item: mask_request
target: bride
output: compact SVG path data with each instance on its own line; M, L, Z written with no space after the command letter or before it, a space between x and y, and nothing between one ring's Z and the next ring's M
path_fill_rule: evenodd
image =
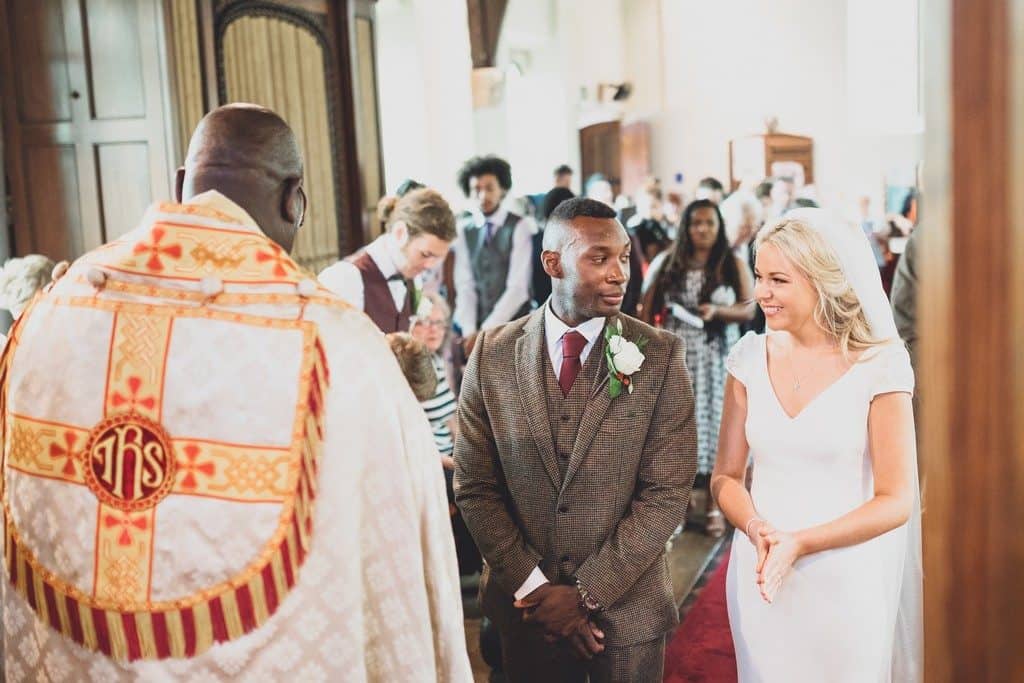
M869 245L860 230L819 209L799 209L761 231L757 239L755 298L765 313L769 335L749 333L737 343L726 362L728 373L717 463L712 478L712 492L735 529L727 581L727 600L740 681L918 682L922 677L922 632L920 510L911 394L915 385L908 354L900 342ZM750 494L743 483L749 453L755 465Z

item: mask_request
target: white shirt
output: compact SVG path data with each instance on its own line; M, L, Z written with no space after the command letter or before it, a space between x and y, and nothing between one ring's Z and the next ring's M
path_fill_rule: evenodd
M571 328L556 316L552 310L550 300L544 306L546 346L556 377L560 379L560 373L563 356L562 338L570 331L575 331L583 335L587 342L580 355L580 363L584 364L604 329L606 318L592 318L575 327ZM521 600L542 585L549 582L538 566L534 568L528 578L514 594L515 600Z
M358 310L365 310L364 286L361 274L354 264L346 260L341 260L323 270L318 277L320 283ZM377 266L386 279L399 272L399 264L404 264L405 258L396 240L390 233L383 234L364 248L366 252ZM407 288L404 280L389 280L388 285L397 309L403 310L407 294Z
M532 271L532 238L536 230L535 222L530 217L522 217L515 226L510 255L505 290L496 302L492 311L484 321L477 321L477 291L471 263L471 257L463 233L463 226L459 225L459 234L453 246L455 257L455 270L454 275L456 291L454 321L461 329L464 336L480 330L486 330L510 321L529 299L529 290ZM493 225L492 230L497 231L504 225L509 212L507 208L501 207L488 217L477 211L473 212L473 225L482 228L487 221Z

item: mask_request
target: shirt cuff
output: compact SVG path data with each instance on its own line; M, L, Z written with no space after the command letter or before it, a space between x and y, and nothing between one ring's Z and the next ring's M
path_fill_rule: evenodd
M515 600L521 600L541 586L549 582L541 570L536 566L523 584L514 594Z

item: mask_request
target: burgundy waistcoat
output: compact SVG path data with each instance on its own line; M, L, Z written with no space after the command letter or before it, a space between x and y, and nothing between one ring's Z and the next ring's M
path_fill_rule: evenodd
M408 332L410 327L410 318L412 314L411 295L411 283L406 281L406 297L402 310L397 310L388 282L374 261L367 252L363 251L348 259L360 273L364 287L364 311L385 334L396 332Z

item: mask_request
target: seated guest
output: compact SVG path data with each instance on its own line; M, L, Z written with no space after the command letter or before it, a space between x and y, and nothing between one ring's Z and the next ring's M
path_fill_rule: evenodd
M389 333L386 337L392 351L395 356L401 370L417 400L422 402L434 396L437 385L437 379L432 360L432 354L423 343L413 337L408 333Z
M508 162L494 155L469 159L459 171L458 182L466 197L471 200L472 208L460 221L455 246L455 323L469 350L478 330L489 329L522 316L530 310L531 248L535 225L533 220L502 206L512 185L511 169Z
M433 189L423 188L409 192L401 197L387 197L378 210L388 231L355 254L329 267L320 273L319 279L322 284L356 308L364 311L384 333L407 331L421 285L416 281L424 272L443 262L456 235L454 215L445 199Z
M38 254L31 254L24 257L9 259L0 271L0 309L6 309L11 315L16 321L38 291L51 281L51 275L54 271L54 263L46 257ZM6 336L0 333L0 349L6 343ZM61 266L61 273L68 267L65 261Z
M431 397L421 400L432 428L444 471L457 556L460 574L467 576L479 572L482 566L479 552L455 504L453 486L454 461L452 455L458 432L457 401L448 379L447 366L441 354L450 331L451 318L450 309L443 298L433 293L425 293L424 315L414 318L411 334L430 351L437 380L436 389Z

